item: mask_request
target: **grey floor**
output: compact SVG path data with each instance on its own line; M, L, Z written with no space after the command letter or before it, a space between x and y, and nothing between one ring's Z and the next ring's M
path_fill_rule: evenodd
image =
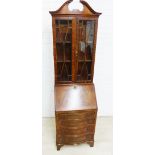
M42 155L65 155L79 155L84 153L84 155L112 155L112 117L99 117L98 116L97 121L95 136L95 140L94 147L89 147L89 145L87 144L83 144L71 146L63 146L60 151L58 151L56 150L55 139L55 122L54 118L43 118L43 124L42 122L43 127L42 128L43 132L43 136L42 145L43 151Z

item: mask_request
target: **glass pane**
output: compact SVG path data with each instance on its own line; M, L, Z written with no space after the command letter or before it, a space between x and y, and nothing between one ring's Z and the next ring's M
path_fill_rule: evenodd
M72 21L70 20L57 20L55 21L56 27L56 53L57 71L57 81L65 82L73 80L72 79L72 66L71 68L72 62Z
M92 59L93 53L94 35L95 21L91 20L79 20L78 23L77 28L78 26L78 36L77 34L78 42L78 62L77 77L77 81L86 81L91 80L91 73Z

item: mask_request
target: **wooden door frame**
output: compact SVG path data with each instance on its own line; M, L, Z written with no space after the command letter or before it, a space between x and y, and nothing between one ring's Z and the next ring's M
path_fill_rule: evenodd
M55 83L60 84L77 83L91 83L93 82L94 70L95 59L96 49L97 34L98 22L98 17L90 17L77 15L75 16L53 16L52 20L53 34L53 49L54 63L55 79ZM62 82L57 80L57 65L56 56L57 52L56 47L56 27L55 20L72 20L72 66L71 64L72 72L72 80L67 82ZM78 52L78 32L79 34L77 27L77 22L80 20L94 20L95 22L94 34L93 51L91 67L91 80L87 82L79 81L77 81L77 77L78 63L78 59L76 57L76 52Z
M81 16L77 16L76 19L76 49L75 51L79 52L78 49L79 49L78 46L79 46L78 43L78 33L79 33L77 28L77 24L79 20L91 20L95 21L94 34L93 48L92 50L93 52L91 66L91 80L87 82L84 82L85 83L91 83L93 82L94 70L95 61L96 49L97 34L98 22L98 17L91 17ZM84 81L79 82L81 81L77 81L77 77L78 65L78 58L75 62L75 83L84 83L82 82Z
M74 69L75 71L74 67L75 69L74 64L75 59L74 57L74 53L75 47L74 49L75 43L75 32L73 32L77 29L74 27L75 23L75 17L67 16L53 16L52 20L53 38L53 51L54 63L55 79L55 84L62 84L73 83L74 81L75 73ZM57 61L56 57L57 53L56 44L56 26L55 21L57 20L72 20L72 53L70 54L72 54L71 58L72 58L71 62L72 60L71 70L72 68L71 72L72 70L72 80L67 82L65 81L66 82L60 81L58 81L57 74L57 63L56 59Z

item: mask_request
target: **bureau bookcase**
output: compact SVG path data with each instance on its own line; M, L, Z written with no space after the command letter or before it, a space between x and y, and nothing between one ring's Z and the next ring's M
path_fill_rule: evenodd
M95 88L93 82L94 68L95 58L96 40L97 34L98 18L101 13L96 12L91 8L87 2L80 0L80 2L83 6L83 10L69 10L69 6L73 0L68 0L56 11L49 11L52 16L53 38L53 51L54 59L55 81L54 91L55 99L55 106L56 128L56 139L57 151L64 145L70 145L84 143L88 143L92 148L94 145L94 137L96 121L97 111L97 104L96 99Z

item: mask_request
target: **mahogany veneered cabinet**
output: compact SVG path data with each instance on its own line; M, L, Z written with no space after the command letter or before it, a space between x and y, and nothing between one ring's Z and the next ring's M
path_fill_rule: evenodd
M68 0L56 11L49 11L52 16L53 36L53 40L55 79L55 87L54 91L55 95L55 105L56 127L56 140L57 150L60 150L61 146L66 145L78 144L86 142L92 147L94 144L94 137L96 120L97 112L97 106L95 90L93 82L95 56L96 40L97 34L98 18L101 13L96 12L91 8L87 2L80 0L80 2L83 6L83 10L69 10L69 6L72 0Z

